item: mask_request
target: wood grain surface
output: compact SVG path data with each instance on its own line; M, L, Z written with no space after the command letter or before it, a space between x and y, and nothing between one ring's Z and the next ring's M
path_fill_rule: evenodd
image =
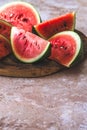
M59 72L59 71L64 69L64 67L57 63L53 61L46 59L39 63L29 64L22 63L16 60L14 56L13 55L9 55L9 56L0 61L0 75L3 76L19 77L38 77L50 75L54 73ZM84 45L84 48L85 56L86 58L87 50L87 38L82 32L78 31L76 31L80 36Z

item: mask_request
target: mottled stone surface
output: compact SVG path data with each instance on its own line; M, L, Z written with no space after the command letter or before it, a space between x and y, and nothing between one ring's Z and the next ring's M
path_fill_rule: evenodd
M85 58L85 59L82 63L71 69L66 70L46 77L38 78L18 78L4 77L0 76L0 130L87 130L87 58ZM86 35L87 35L87 4L87 0L33 0L26 0L31 3L37 8L41 15L43 20L44 20L57 16L66 12L73 11L77 11L76 22L76 28L81 31ZM6 3L11 0L3 0L5 1L0 1L0 6L5 3Z

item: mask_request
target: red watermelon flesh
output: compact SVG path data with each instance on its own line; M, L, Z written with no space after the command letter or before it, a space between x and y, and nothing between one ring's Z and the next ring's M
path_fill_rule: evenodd
M7 39L2 35L0 33L0 59L4 58L5 57L11 53L11 46L8 39Z
M32 31L32 26L37 24L40 23L40 17L34 7L30 4L26 2L21 2L17 1L19 2L13 2L5 5L0 8L0 19L1 19L5 20L13 25L24 29L28 31Z
M68 30L74 30L75 24L75 12L71 12L73 13L68 13L64 15L62 15L58 17L48 20L34 26L34 30L37 34L46 39L50 38L50 37L59 32L65 31Z
M11 34L11 43L13 52L16 57L21 61L27 63L32 63L38 61L43 58L47 57L49 55L51 46L50 44L51 43L43 39L32 33L25 31L25 30L14 27L12 27Z
M76 58L79 54L81 49L80 50L81 46L81 40L80 38L75 32L71 31L65 31L60 33L59 33L51 37L49 40L51 43L52 47L51 52L51 57L50 55L49 59L54 60L65 66L69 67L74 62Z
M52 54L50 58L53 59L54 59L54 55L55 56L55 60L57 60L62 64L67 64L73 57L76 50L76 47L74 39L73 39L70 37L63 35L65 36L61 35L63 36L58 36L60 37L56 38L51 39L52 47ZM71 41L72 44L70 44Z

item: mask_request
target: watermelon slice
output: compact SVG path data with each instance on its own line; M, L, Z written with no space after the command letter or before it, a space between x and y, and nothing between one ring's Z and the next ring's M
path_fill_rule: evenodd
M69 30L74 30L75 26L75 12L71 12L73 13L68 13L64 15L62 15L58 17L54 18L50 20L48 20L39 24L35 25L34 24L33 31L39 35L40 36L46 39L50 38L50 37L59 32Z
M54 60L63 65L67 67L69 67L79 62L83 57L83 47L82 42L80 37L76 32L70 31L63 31L65 32L61 32L56 34L49 39L49 42L50 40L52 46L51 55L49 58L49 59Z
M4 36L0 34L0 59L4 58L5 57L11 53L11 46L8 39L4 37Z
M35 8L30 4L26 2L16 1L18 2L12 2L5 5L0 8L0 19L6 20L6 21L10 23L14 26L16 26L24 29L31 32L32 30L32 26L40 23L41 20L39 15Z
M10 33L12 25L4 20L0 20L0 34L4 35L9 41L10 39Z
M45 40L30 32L28 32L22 29L20 29L16 27L12 27L11 32L11 43L13 52L16 57L16 58L25 63L33 63L42 59L48 57L48 54L49 56L51 50L51 46L50 42L49 42Z

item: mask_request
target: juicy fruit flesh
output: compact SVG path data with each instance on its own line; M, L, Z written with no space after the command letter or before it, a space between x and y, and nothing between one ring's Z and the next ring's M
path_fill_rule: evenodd
M4 20L0 20L0 34L4 35L7 39L10 39L10 37L11 25L5 21Z
M65 35L61 35L63 36L59 36L58 38L55 38L51 40L52 46L52 52L53 52L50 58L53 59L54 59L54 55L55 56L55 60L59 61L60 63L65 65L72 59L74 55L76 50L76 46L75 41L72 37Z
M74 29L75 19L75 12L67 14L66 14L56 18L54 18L50 20L48 20L44 22L34 26L34 27L36 31L40 36L45 38L46 39L50 38L51 36L59 32L65 31L68 30L73 30Z
M23 33L24 34L21 33L18 35L13 36L18 38L14 39L14 41L13 41L15 45L14 45L16 50L19 54L20 56L21 54L22 58L32 58L40 54L43 50L45 46L44 45L43 41L39 40L39 42L42 44L38 44L38 40L37 42L38 39L34 37L36 36L31 36L33 35L27 32L25 34Z
M21 59L21 61L28 62L29 59L29 62L33 62L34 59L39 60L37 59L42 57L40 56L43 56L46 50L48 50L48 49L50 45L51 44L47 41L29 32L24 31L26 30L15 28L17 27L12 27L11 35L11 39L12 47L14 53L18 59Z
M24 3L20 2L15 3L15 2L12 4L7 4L9 5L4 8L4 6L0 11L0 19L1 19L5 20L13 25L24 29L28 31L32 31L32 26L36 24L40 23L40 19L37 13L33 7L29 4L26 4L23 2Z
M0 59L1 59L11 53L11 47L9 42L4 36L0 35Z

